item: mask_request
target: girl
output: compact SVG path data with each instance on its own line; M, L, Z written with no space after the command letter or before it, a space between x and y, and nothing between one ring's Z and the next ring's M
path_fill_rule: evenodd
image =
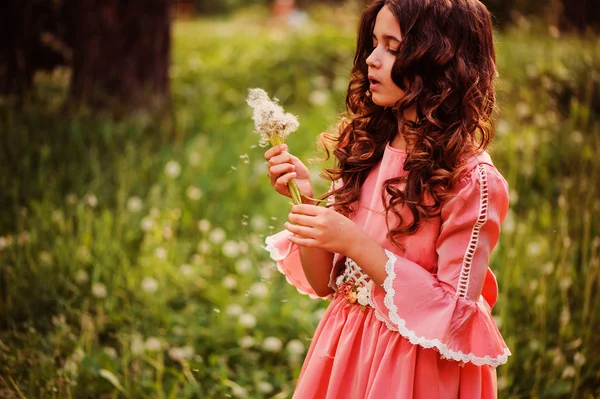
M267 247L281 272L300 292L332 300L315 333L297 383L294 398L360 399L413 398L497 398L496 367L506 362L510 353L490 314L498 295L496 277L488 268L489 256L498 240L501 224L508 210L508 185L485 151L493 136L490 119L495 103L493 83L496 73L491 16L479 0L376 0L362 14L353 69L347 95L348 118L341 123L337 136L321 134L321 142L334 150L335 167L324 172L333 183L327 208L308 203L293 206L283 231L266 239ZM294 177L306 196L313 197L308 169L282 145L266 151L271 183L280 194L289 196L286 184Z

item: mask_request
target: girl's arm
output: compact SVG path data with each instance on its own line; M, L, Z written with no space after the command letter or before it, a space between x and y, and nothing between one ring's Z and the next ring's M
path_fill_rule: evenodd
M318 296L325 297L334 292L330 286L329 288L330 275L333 265L333 253L317 248L308 248L300 247L300 260L307 280Z

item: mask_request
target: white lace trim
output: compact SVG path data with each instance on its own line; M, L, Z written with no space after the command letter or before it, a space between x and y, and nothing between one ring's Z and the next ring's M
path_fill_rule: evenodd
M397 307L394 302L395 290L393 287L393 282L397 276L394 270L397 258L391 251L385 250L388 260L385 266L387 276L384 282L383 287L386 293L384 300L385 305L389 312L389 318L395 325L390 325L376 310L375 313L377 319L384 322L390 330L397 331L414 345L419 345L425 348L431 348L435 347L440 353L443 358L449 359L465 363L470 362L478 366L487 365L495 367L506 363L511 353L509 349L505 348L502 355L495 357L488 356L480 357L475 356L473 353L465 354L460 351L454 351L438 339L428 339L424 337L418 337L414 331L409 330L406 326L406 321L401 318L397 312ZM374 307L373 301L371 297L371 305Z
M478 168L478 172L480 179L480 206L478 219L473 227L469 244L466 249L463 259L460 275L457 286L456 295L461 298L467 298L470 279L471 266L478 243L480 232L483 225L487 222L488 212L488 189L487 176L484 167L481 163Z
M270 236L265 239L266 246L265 248L269 253L272 260L276 261L276 266L278 271L285 276L287 282L291 285L295 287L298 292L302 294L307 295L312 299L329 299L333 296L331 294L325 297L321 297L310 293L300 289L301 288L296 287L284 271L281 266L280 261L286 258L290 254L293 243L290 242L286 255L282 256L278 249L273 242L273 238L274 237Z

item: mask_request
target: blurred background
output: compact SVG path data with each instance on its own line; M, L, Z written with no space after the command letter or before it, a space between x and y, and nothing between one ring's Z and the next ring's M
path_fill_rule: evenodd
M0 368L0 398L290 398L311 337L328 302L307 298L288 285L263 248L264 237L282 229L290 205L269 187L264 160L245 100L248 88L262 87L300 118L300 129L288 139L290 150L311 165L318 194L328 187L317 175L325 165L315 144L317 134L334 126L342 109L354 52L358 13L369 1L263 0L95 0L4 0L0 5ZM500 398L600 398L600 200L599 195L600 147L600 8L594 0L487 0L495 18L499 73L495 141L489 152L511 187L511 208L491 265L499 280L500 297L493 314L514 356L498 370Z

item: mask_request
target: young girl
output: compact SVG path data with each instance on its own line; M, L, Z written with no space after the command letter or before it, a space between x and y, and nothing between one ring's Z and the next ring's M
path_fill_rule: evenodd
M376 0L362 14L353 69L347 95L348 118L343 121L336 136L322 134L322 142L334 150L336 165L324 173L333 183L327 208L308 203L293 206L285 230L267 239L267 247L282 273L300 292L332 300L314 336L297 383L294 398L360 399L413 398L497 398L496 367L506 362L510 353L490 314L498 296L496 278L487 266L509 204L507 184L485 151L493 136L490 119L495 103L493 84L496 72L491 16L479 0ZM266 151L272 185L281 194L289 196L286 184L294 177L306 196L313 197L308 169L282 145Z

